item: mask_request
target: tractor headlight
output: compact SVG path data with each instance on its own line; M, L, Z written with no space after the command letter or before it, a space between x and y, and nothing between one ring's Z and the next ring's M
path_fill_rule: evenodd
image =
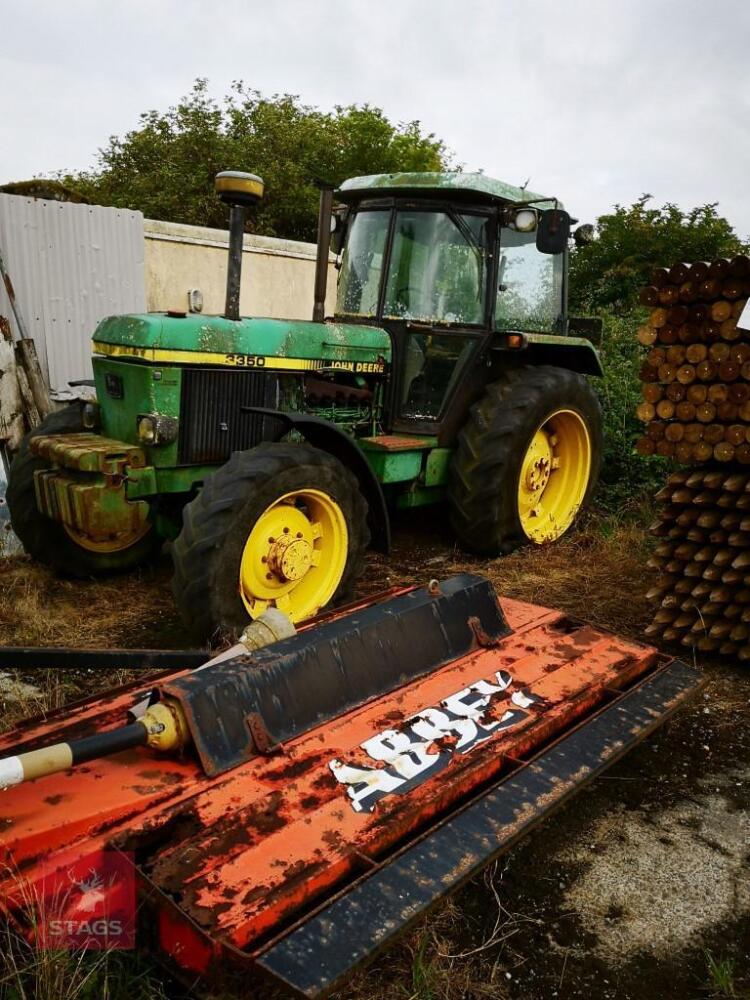
M538 222L537 212L532 209L521 209L515 213L513 221L513 228L519 232L532 232L536 230Z
M138 419L138 435L139 441L144 444L154 444L156 439L156 425L154 419L148 416L143 416Z
M170 444L176 440L178 431L178 421L171 417L155 414L142 414L137 417L137 433L139 441L143 444L149 446Z

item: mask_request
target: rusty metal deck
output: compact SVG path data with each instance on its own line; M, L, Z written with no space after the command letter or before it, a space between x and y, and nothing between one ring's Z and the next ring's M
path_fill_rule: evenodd
M698 670L679 661L671 661L528 763L519 765L516 771L392 859L260 952L257 960L261 969L302 997L317 998L331 991L359 966L375 957L391 940L518 841L535 826L650 733L694 693Z
M653 648L616 637L551 610L504 599L499 602L513 633L297 736L272 755L258 755L225 774L208 778L194 755L168 760L135 750L14 789L0 796L0 863L9 862L30 884L74 861L82 852L110 847L134 853L142 895L156 915L158 943L182 970L209 975L236 966L268 973L302 995L318 997L447 891L485 862L662 720L699 681L697 672L662 659ZM82 704L65 718L61 713L0 738L0 751L44 742L50 737L69 739L118 725L144 685L134 685ZM352 912L372 906L385 915L352 940ZM329 922L340 914L351 924L343 931L352 944L345 952ZM392 892L404 877L405 867L415 874L397 907ZM463 838L476 863L458 858L454 850ZM315 948L320 974L307 968L308 948ZM519 770L519 765L550 746L549 756ZM13 906L14 884L0 885ZM601 710L595 723L575 728Z

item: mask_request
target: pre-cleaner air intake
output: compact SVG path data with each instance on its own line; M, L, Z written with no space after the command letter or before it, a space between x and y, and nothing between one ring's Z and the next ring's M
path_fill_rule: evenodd
M225 171L217 174L215 180L215 190L221 200L230 206L229 243L225 313L226 318L236 320L240 319L240 292L245 223L247 208L255 205L263 198L264 184L261 178L252 174L235 171Z

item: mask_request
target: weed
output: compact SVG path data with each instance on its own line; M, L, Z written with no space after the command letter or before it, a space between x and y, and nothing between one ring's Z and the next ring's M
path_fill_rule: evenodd
M670 461L656 457L644 457L635 452L633 444L643 431L635 415L636 407L641 400L638 373L641 351L634 333L640 321L636 314L620 316L605 312L602 317L604 322L601 352L605 377L591 382L601 398L604 420L604 448L601 474L595 502L606 513L636 513L643 501L649 499L662 485L670 467Z
M412 961L411 976L413 991L410 1000L435 1000L435 994L433 982L434 974L431 961L426 956L431 937L424 931L419 937Z
M735 984L735 960L729 957L717 958L707 949L705 955L710 984L713 996L721 998L734 998L738 997Z

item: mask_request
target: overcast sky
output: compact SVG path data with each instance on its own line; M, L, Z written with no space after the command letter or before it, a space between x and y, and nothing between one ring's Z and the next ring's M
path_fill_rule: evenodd
M0 181L23 179L59 169L90 167L107 137L135 127L141 110L166 107L188 92L195 76L208 76L212 92L220 97L235 78L268 95L286 91L326 110L338 103L375 103L397 122L415 119L444 140L464 166L520 185L529 177L531 190L558 196L584 222L647 191L660 203L671 199L686 208L714 200L743 238L750 233L750 0L365 0L119 0L66 0L65 5L41 0L0 0ZM251 171L254 164L226 164Z

